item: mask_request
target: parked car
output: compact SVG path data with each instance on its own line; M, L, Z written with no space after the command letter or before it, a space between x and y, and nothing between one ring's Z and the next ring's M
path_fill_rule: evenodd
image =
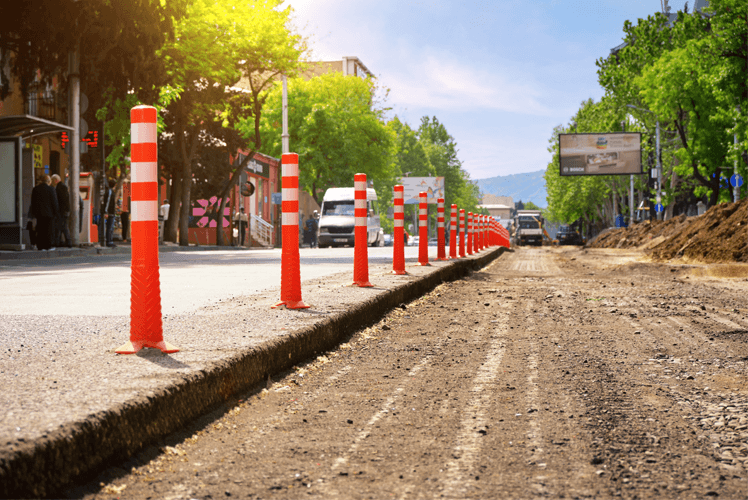
M383 235L384 241L384 246L393 246L393 236L389 234L385 234Z
M438 238L430 238L428 241L428 246L438 246Z
M419 236L411 236L408 240L408 246L419 246Z
M556 239L559 245L582 245L584 244L582 236L576 231L567 225L561 225L556 234Z

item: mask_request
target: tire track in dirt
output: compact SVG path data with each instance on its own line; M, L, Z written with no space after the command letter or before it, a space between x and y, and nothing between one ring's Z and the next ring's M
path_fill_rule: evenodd
M452 451L453 458L445 466L445 477L442 495L447 498L464 498L467 491L466 485L469 481L469 475L476 469L476 462L481 451L481 443L486 427L489 422L488 414L492 404L492 395L505 349L503 340L505 332L505 320L503 320L504 327L498 327L495 331L489 347L489 353L478 368L477 373L472 383L471 398L463 411L459 432L456 439L457 444Z

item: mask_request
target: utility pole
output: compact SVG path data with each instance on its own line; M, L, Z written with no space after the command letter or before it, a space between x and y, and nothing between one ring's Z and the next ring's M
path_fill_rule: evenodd
M656 145L657 167L657 204L661 204L662 200L661 190L662 178L661 152L660 133L660 123L658 118L656 124ZM663 220L663 212L659 211L657 214L657 220Z
M73 128L70 143L70 157L71 162L69 183L71 199L71 215L75 213L75 216L70 217L72 225L71 229L72 245L76 248L80 243L79 205L80 191L80 59L80 53L79 44L77 44L75 51L69 53L69 80L71 104L70 121L70 126Z
M629 198L629 226L633 226L634 220L634 175L632 174L630 175ZM625 119L622 123L622 131L625 132L626 130L626 124Z
M288 104L287 83L287 79L286 75L283 75L282 80L282 150L283 154L291 152L290 151L288 128Z
M288 131L288 99L287 78L285 74L282 77L282 153L285 154L290 152L289 136ZM282 236L281 225L277 223L276 230L276 242L280 241ZM249 228L250 232L250 243L251 241L251 212L248 218L250 222ZM281 180L282 178L282 171L281 173Z
M736 181L733 188L733 192L734 202L738 202L740 199L740 188L737 181L738 171L737 148L738 141L737 136L737 132L734 135L734 143L736 151L736 158L734 161L734 173ZM739 105L736 109L739 114L740 110Z

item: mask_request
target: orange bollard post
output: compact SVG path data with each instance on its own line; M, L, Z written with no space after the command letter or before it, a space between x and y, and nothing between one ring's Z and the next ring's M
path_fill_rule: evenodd
M467 238L467 242L466 251L468 255L473 255L473 213L468 211L467 216L467 224L466 228Z
M130 341L115 350L117 354L134 354L146 347L158 349L165 353L179 352L178 348L163 340L158 247L158 179L157 156L157 111L155 107L142 105L131 108L131 290Z
M475 217L476 234L475 243L475 249L476 253L483 249L483 240L482 242L483 235L483 231L482 227L483 221L483 216L480 214L476 214Z
M394 204L393 255L393 269L392 274L401 275L409 274L405 271L404 250L404 186L400 185L394 185Z
M367 197L367 182L366 174L360 173L354 174L354 188L355 192L354 197L355 233L354 264L354 279L353 284L362 287L372 287L373 285L369 282L368 269L368 232L367 220L368 216Z
M486 229L487 223L487 219L485 215L481 215L481 238L480 240L481 250L486 249L488 248L487 233Z
M437 260L447 260L445 245L445 232L444 209L444 198L438 198L437 203Z
M281 292L280 302L271 307L274 308L284 307L290 309L297 309L310 308L302 301L300 268L299 237L299 213L298 190L299 164L297 153L284 153L282 157L282 235Z
M478 253L478 241L479 231L477 222L478 220L479 215L477 214L473 214L473 222L472 226L473 230L473 251L474 253Z
M458 236L457 229L457 207L456 203L451 205L450 220L450 258L455 259L457 258L457 240Z
M460 240L459 245L459 256L463 259L466 255L465 249L466 247L466 231L465 222L466 224L465 215L465 210L460 208L459 213L459 236Z
M423 266L429 266L428 255L428 215L427 192L419 192L419 260L418 265Z

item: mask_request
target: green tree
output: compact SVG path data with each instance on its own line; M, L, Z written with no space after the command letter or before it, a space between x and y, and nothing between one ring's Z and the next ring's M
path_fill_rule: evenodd
M596 103L591 99L584 101L572 119L572 124L555 128L549 141L549 151L553 155L545 174L548 207L546 213L549 220L566 223L571 223L579 219L584 220L588 228L594 227L598 229L612 225L614 216L620 209L614 199L624 199L628 183L621 180L619 176L561 176L560 171L558 143L560 133L595 133L620 131L622 115L617 113L610 101L605 98L600 102Z
M367 173L367 179L372 180L379 196L383 195L386 187L394 185L395 173L390 158L393 136L382 120L383 110L373 108L374 82L370 79L363 79L338 73L329 73L306 80L299 78L288 81L288 103L289 131L291 150L298 153L300 166L300 187L305 189L319 204L327 187L352 186L355 173ZM278 84L267 97L267 108L261 119L261 139L268 154L279 156L282 150L281 138L282 124L281 88Z
M187 0L171 0L167 2L159 0L39 0L39 1L0 2L0 69L9 63L13 74L17 79L20 93L25 94L37 81L38 74L40 85L50 84L54 78L68 74L68 54L79 48L81 80L90 84L91 88L106 89L111 87L117 89L117 97L124 98L127 92L134 89L146 100L155 100L158 85L164 82L165 75L163 65L156 53L173 35L174 22L183 15ZM10 89L9 76L0 71L0 99L5 99Z
M714 78L712 82L714 93L720 104L719 109L715 110L716 118L724 123L731 123L728 133L737 135L738 143L730 145L727 162L742 160L741 172L745 178L748 161L748 76L748 13L748 4L742 0L711 0L706 11L709 15L710 30L708 32L708 52L715 61L719 69L712 72Z
M474 212L478 211L478 206L481 202L478 188L470 179L469 174L462 168L462 164L457 155L458 151L456 141L447 131L445 126L435 117L422 117L418 132L420 140L431 164L434 168L435 176L445 177L445 206L450 206L454 203L460 207Z
M396 177L403 177L408 176L419 177L436 176L436 171L430 161L423 143L419 139L419 133L396 116L386 124L394 138L390 159L392 163L392 169ZM417 211L417 205L412 204L404 206L404 216L406 221L414 221L414 215ZM390 209L392 194L383 197L384 203L380 202L380 208L383 212ZM385 232L392 232L394 223L388 218L382 222ZM392 186L384 192L392 191ZM398 182L393 180L393 185Z
M220 203L240 177L241 171L260 147L259 121L268 89L281 72L292 73L298 69L304 48L302 39L291 30L289 22L290 8L280 9L281 0L254 0L236 3L229 0L195 0L188 6L187 14L176 26L176 40L166 44L160 52L166 66L171 87L179 90L179 97L167 107L169 131L174 134L175 145L180 159L180 169L173 180L172 209L178 216L180 246L188 244L188 224L194 163L201 155L201 148L211 131L216 142L226 145L224 169L216 168L213 175L230 177L230 183L221 184ZM228 154L236 152L236 146L248 144L252 152L240 166L229 165ZM171 219L167 234L174 236L177 217ZM219 122L224 129L218 137L215 128L208 124ZM235 86L243 78L248 91ZM219 229L216 240L221 245L223 233Z
M635 116L638 124L642 124L646 130L654 131L657 118L654 114L635 111L627 108L628 104L640 108L649 109L649 104L642 92L642 86L648 80L641 75L649 74L652 67L675 50L685 47L689 40L701 39L705 36L707 24L704 17L699 14L689 15L681 12L676 22L671 27L667 17L659 13L637 21L636 25L627 20L624 24L625 41L626 46L608 57L597 61L599 82L605 91L604 109L619 121L628 113ZM676 148L675 143L669 139L682 140L677 137L677 127L688 132L688 112L670 116L668 120L661 117L660 122L663 137L662 148L665 157L672 157ZM681 177L678 170L674 168L678 160L663 162L663 179L669 186L664 203L671 207L674 199L681 189ZM671 85L667 79L660 79L659 84L675 93L681 92L681 88Z
M676 48L663 54L651 65L643 70L642 75L634 79L644 102L661 120L674 126L681 144L676 153L679 162L673 167L673 176L692 177L701 185L696 194L710 194L710 206L719 202L720 188L720 177L726 168L725 162L731 138L727 131L731 124L725 120L726 116L713 113L720 106L712 85L715 79L713 59L704 55L708 40L691 40L684 48Z

